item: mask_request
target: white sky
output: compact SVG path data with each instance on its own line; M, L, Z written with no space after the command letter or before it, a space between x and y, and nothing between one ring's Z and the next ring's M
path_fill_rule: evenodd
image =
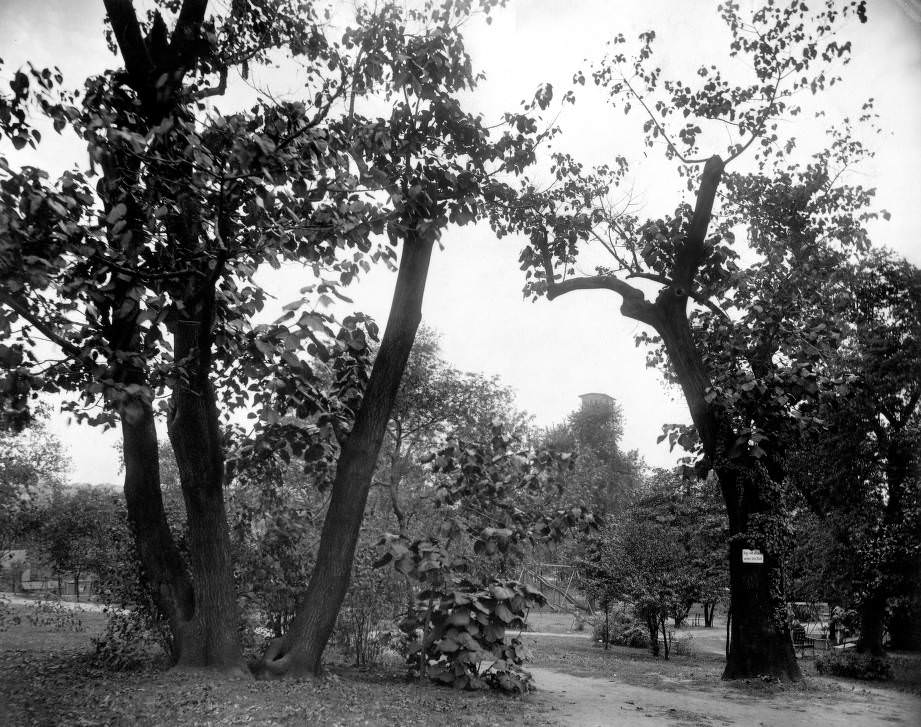
M449 230L432 264L423 312L425 321L443 334L443 354L459 369L495 374L518 391L518 406L534 414L539 425L558 422L579 405L578 395L588 391L608 392L622 404L625 420L624 446L639 449L651 465L669 465L675 460L666 445L654 444L663 423L689 420L679 392L664 390L658 374L645 368L644 352L632 344L638 326L620 317L618 297L597 291L571 294L552 302L529 303L521 298L522 276L517 261L521 239L496 240L486 225ZM487 79L469 102L489 119L529 98L540 83L550 81L561 95L575 71L602 53L603 42L620 32L630 39L649 27L657 31L657 52L666 75L691 76L699 65L723 59L725 31L715 11L717 1L648 0L616 3L603 0L511 0L490 25L471 22L467 41L476 67L486 72ZM872 237L921 265L921 9L921 0L870 0L868 25L851 22L842 33L854 46L853 62L844 70L844 83L819 98L829 121L857 112L865 98L873 95L885 135L870 141L878 157L855 172L854 181L878 188L878 203L893 214L891 222L875 226ZM102 39L102 0L0 0L0 47L6 74L29 58L38 66L58 64L71 84L114 63ZM607 108L587 86L578 88L579 101L559 119L566 133L556 144L589 165L611 161L617 153L631 157L633 191L644 215L656 216L675 208L677 183L672 168L654 157L644 160L637 119ZM59 417L53 427L72 448L74 482L119 482L113 444L118 435L69 426ZM389 307L394 275L378 269L350 290L357 308L373 315L383 326ZM296 298L300 287L311 282L302 271L292 268L262 279L281 305ZM52 136L37 155L39 163L62 168L80 157L81 146ZM822 128L804 116L804 128L794 130L803 148L820 149ZM9 148L0 146L1 153L15 159Z

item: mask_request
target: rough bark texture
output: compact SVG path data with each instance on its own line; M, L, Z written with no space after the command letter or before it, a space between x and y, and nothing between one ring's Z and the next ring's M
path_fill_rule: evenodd
M718 473L729 517L730 542L729 547L730 569L730 610L733 615L729 632L729 648L723 679L732 679L768 675L787 680L799 680L801 675L793 648L786 616L786 604L783 596L781 566L779 554L751 532L754 519L770 515L770 508L765 501L763 485L751 480L752 464L723 468ZM764 555L764 564L742 563L742 550L746 548L758 548Z
M877 656L884 655L883 638L886 614L886 604L887 600L884 594L877 592L867 597L862 601L860 609L860 633L856 647L859 652L867 653Z
M714 619L716 603L707 603L703 603L704 626L707 628L712 628Z
M320 673L322 655L335 624L339 609L347 591L353 559L372 478L385 431L421 317L421 307L433 243L410 236L404 244L392 305L387 324L365 393L352 430L342 448L317 554L316 566L287 633L269 647L258 670L260 675L274 676Z
M177 361L188 361L189 380L174 388L168 421L168 431L175 455L187 513L189 559L195 590L195 606L181 625L184 647L177 657L180 666L205 666L228 670L244 670L244 664L239 636L239 619L234 585L231 547L223 494L224 467L221 437L213 388L207 376L209 356L201 354L201 347L210 346L210 335L202 333L203 325L198 322L181 321L175 324L174 347Z
M160 486L157 437L152 409L147 405L137 410L122 412L121 423L125 472L124 490L130 527L133 533L144 580L159 611L166 618L173 636L173 663L184 649L180 626L192 610L194 603L193 588L187 574L185 564L172 536L165 514Z

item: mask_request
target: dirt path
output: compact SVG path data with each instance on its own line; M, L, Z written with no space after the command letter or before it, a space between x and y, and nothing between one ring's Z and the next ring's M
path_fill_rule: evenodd
M921 697L877 689L829 694L787 694L768 696L750 696L727 687L711 691L685 689L674 691L627 685L616 681L574 676L543 668L531 668L538 687L537 699L561 724L588 727L611 725L626 727L665 725L672 727L703 727L736 725L775 727L869 727L918 724L921 717Z

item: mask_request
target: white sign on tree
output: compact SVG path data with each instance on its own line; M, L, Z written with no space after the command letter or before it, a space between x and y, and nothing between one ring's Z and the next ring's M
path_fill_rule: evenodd
M742 549L742 563L763 564L764 560L764 557L761 551L756 549Z

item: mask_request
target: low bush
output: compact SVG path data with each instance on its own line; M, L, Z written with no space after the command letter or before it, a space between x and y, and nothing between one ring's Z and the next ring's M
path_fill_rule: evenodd
M58 601L50 600L39 600L26 609L26 618L32 626L56 632L85 632L85 627L76 610L67 607Z
M521 667L529 652L517 637L511 637L509 633L523 630L528 608L546 603L542 594L529 586L513 581L493 581L486 583L458 581L451 590L422 592L418 601L419 607L401 623L400 628L406 635L407 662L412 676L429 678L435 682L463 689L493 688L508 692L525 693L533 689L532 676Z
M649 648L650 644L648 629L629 614L622 611L617 611L610 614L606 625L604 616L596 617L593 621L593 637L596 643L605 643L641 649Z
M672 637L671 645L672 653L679 656L690 656L692 653L692 648L693 636L689 634L683 634L676 637Z
M408 610L405 587L393 571L373 568L372 563L374 552L364 548L356 555L349 589L338 616L334 638L334 642L341 646L358 667L377 663L386 649L395 647L402 637L394 622Z
M21 622L21 617L17 609L13 608L8 600L0 595L0 632L7 631L10 627L19 625Z
M892 666L887 658L848 651L819 656L816 660L816 669L819 674L865 680L888 680L893 678Z
M151 621L147 615L137 610L119 609L109 609L106 628L102 635L92 639L94 650L94 661L101 666L117 671L127 671L142 668L165 656L163 649L162 636L157 628L151 626Z

